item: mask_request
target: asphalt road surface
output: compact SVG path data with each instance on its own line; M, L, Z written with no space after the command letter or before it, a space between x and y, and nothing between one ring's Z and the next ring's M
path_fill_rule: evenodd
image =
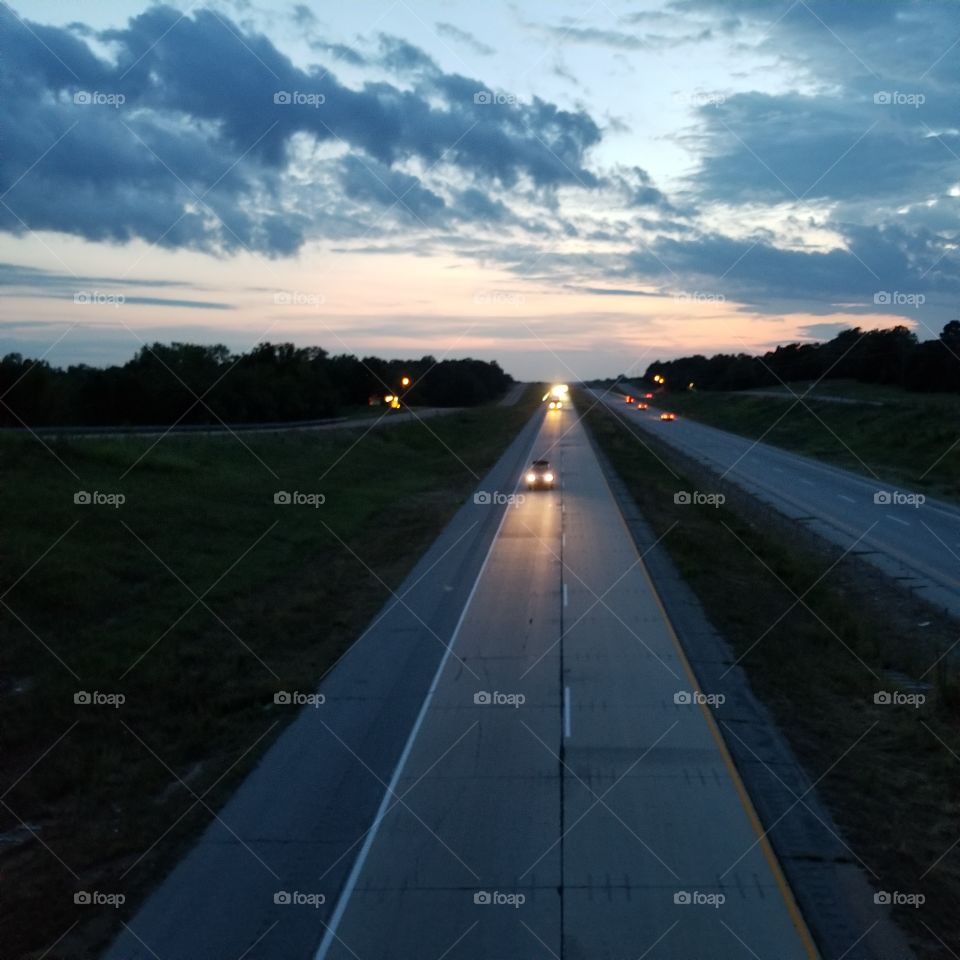
M659 410L640 411L624 402L623 395L594 393L636 427L648 431L732 481L788 517L804 522L810 529L876 565L888 575L901 580L931 602L960 617L960 508L928 498L919 504L914 493L868 476L862 476L770 445L682 418L667 423L659 420Z
M792 960L817 954L718 732L711 705L697 702L698 689L575 412L566 410L538 416L483 484L481 502L469 504L415 570L401 594L321 685L327 703L302 712L195 848L153 896L108 953L109 960L283 958L311 960L439 960L668 958L695 957ZM524 462L545 455L557 469L561 485L553 491L517 491Z

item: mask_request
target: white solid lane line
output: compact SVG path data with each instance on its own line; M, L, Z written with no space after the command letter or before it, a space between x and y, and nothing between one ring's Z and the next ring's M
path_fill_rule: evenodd
M570 686L564 687L564 738L569 739L571 735L571 705Z

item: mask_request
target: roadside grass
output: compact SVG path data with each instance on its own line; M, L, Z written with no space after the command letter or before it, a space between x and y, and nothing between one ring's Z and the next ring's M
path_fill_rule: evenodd
M895 389L833 381L820 384L814 393L804 396L810 384L790 385L802 402L784 391L784 398L741 392L700 391L668 393L657 396L652 403L703 423L824 460L904 489L956 501L960 500L960 395L923 395ZM817 392L864 402L844 403L816 399Z
M32 438L0 437L4 482L0 495L6 535L0 560L2 652L0 715L0 854L3 866L0 942L3 958L38 957L68 930L47 959L93 957L211 816L297 710L273 704L277 690L313 691L321 675L358 635L540 403L541 387L530 387L514 407L487 406L427 421L364 431L202 437L62 439L42 445ZM81 890L123 892L127 904L120 910L74 906L73 894ZM124 494L122 506L74 504L76 491ZM274 504L276 491L324 494L322 506ZM74 703L80 692L124 695L120 707ZM206 799L198 806L184 783Z
M896 689L888 670L919 678L946 644L956 640L955 624L940 624L935 644L919 641L925 632L897 617L895 596L888 607L877 601L876 574L865 588L841 563L826 577L831 560L797 537L790 538L738 505L717 507L675 504L674 492L697 488L685 472L692 465L665 446L641 434L648 449L599 404L584 416L588 428L630 490L640 510L703 605L710 620L732 646L756 692L772 711L852 848L876 875L867 877L874 889L924 894L923 908L898 907L895 914L922 957L943 960L952 955L945 945L960 943L960 846L956 846L960 782L960 708L956 667L941 662L926 704L920 708L874 704L875 691ZM579 409L586 409L591 401L583 397Z

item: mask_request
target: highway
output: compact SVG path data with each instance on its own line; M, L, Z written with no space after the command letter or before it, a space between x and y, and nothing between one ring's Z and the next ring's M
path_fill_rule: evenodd
M187 857L151 897L105 956L110 960L221 960L283 958L310 960L557 958L804 958L818 955L718 732L712 705L699 702L695 682L586 436L571 410L536 416L479 489L493 495L466 505L374 624L320 686L327 702L298 716ZM535 456L549 457L562 483L553 491L516 490L525 463ZM524 498L499 506L514 491Z
M625 403L623 394L594 392L594 396L601 399L630 425L653 434L792 519L797 520L845 550L851 550L954 616L960 616L960 507L929 498L919 504L911 491L760 442L683 418L670 422L659 421L659 410L641 411Z

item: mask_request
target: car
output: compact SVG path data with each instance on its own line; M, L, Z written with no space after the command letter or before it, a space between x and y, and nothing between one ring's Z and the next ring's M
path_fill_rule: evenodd
M636 406L637 410L649 410L649 404L645 402L638 402Z
M677 419L677 415L672 412L664 412L660 414L659 419L663 421L673 421Z
M653 399L653 395L654 396L652 392L648 392L644 394L645 399Z
M554 474L547 459L539 459L533 461L525 477L527 489L531 490L538 489L553 489L555 480Z
M563 403L559 400L551 400L548 405L548 409L554 410L558 410L563 408Z
M629 395L627 395L624 399L626 404L631 404L633 403L635 398Z

